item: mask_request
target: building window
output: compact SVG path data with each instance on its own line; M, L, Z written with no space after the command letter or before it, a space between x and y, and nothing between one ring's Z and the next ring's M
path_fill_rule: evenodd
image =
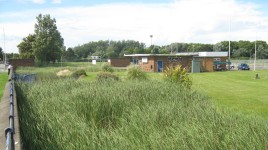
M214 61L221 61L221 58L213 58Z
M142 57L142 63L148 63L148 57Z
M169 62L182 62L182 57L176 57L178 56L173 57L175 56L170 56L167 58Z

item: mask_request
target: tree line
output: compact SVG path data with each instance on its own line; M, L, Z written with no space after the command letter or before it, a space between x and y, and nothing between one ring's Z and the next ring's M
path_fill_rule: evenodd
M168 45L160 46L156 45L152 45L148 47L143 43L136 41L131 40L123 41L109 41L107 40L105 41L89 42L85 44L77 46L73 48L68 48L64 53L65 58L74 60L75 59L79 59L88 58L91 56L100 56L103 58L122 57L126 54L167 54L185 52L199 52L206 51L210 52L215 51L224 51L229 52L229 41L222 41L215 44L190 43L173 43ZM232 58L245 58L254 57L255 53L255 43L256 47L257 58L262 59L268 59L268 44L264 41L257 41L255 42L239 40L241 41L231 41L230 44L231 49L230 50Z

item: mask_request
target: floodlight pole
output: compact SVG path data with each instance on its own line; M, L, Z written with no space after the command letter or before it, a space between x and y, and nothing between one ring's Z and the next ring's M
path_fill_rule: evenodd
M150 35L151 41L151 47L152 45L152 41L153 35Z
M3 47L4 45L3 49L6 50L5 43L5 30L3 25L3 38L4 42L3 40ZM6 52L4 52L4 61L3 61L6 66ZM5 66L5 68L6 68L6 67Z

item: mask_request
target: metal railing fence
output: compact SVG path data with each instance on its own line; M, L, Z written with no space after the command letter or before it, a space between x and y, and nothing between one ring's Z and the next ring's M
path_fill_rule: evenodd
M10 74L9 83L10 81L10 101L9 105L10 103L9 119L9 127L5 129L6 141L7 150L15 150L14 133L15 135L14 120L14 86L13 73L13 69Z

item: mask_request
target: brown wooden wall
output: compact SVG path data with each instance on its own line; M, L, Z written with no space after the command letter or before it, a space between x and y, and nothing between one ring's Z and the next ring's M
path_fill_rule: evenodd
M11 64L15 70L16 67L23 66L34 66L34 59L9 59L9 64Z
M130 58L110 58L110 62L111 66L116 67L128 67L126 66L130 65Z

